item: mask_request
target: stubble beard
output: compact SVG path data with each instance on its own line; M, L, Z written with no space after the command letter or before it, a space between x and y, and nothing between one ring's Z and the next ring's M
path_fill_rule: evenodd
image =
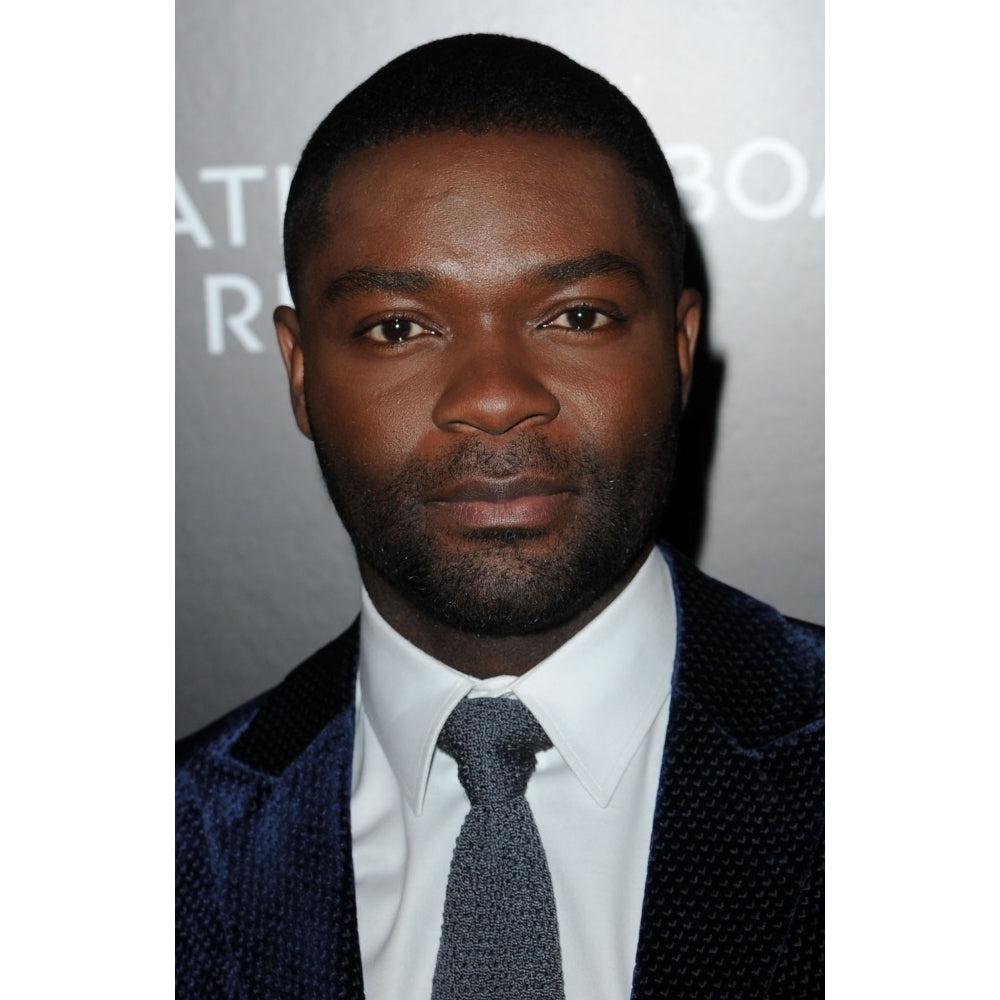
M615 469L596 450L583 446L571 451L556 450L543 437L527 433L499 450L471 437L440 463L414 463L388 482L377 485L336 457L322 441L314 442L326 488L363 564L367 564L413 606L440 624L468 633L493 637L534 634L563 624L595 602L621 579L651 542L666 502L675 458L679 408L675 407L653 446L639 449ZM510 476L524 470L574 484L579 511L556 546L531 544L549 529L485 528L462 532L467 542L458 548L437 541L422 517L426 498L448 483L469 478Z

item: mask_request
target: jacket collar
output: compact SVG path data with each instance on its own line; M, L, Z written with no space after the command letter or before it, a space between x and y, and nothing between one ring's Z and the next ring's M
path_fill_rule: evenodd
M332 720L349 711L350 727L353 736L353 709L359 641L359 624L357 618L349 628L336 639L316 652L293 671L275 688L265 696L255 717L231 747L230 756L251 768L272 776L279 776L301 755Z

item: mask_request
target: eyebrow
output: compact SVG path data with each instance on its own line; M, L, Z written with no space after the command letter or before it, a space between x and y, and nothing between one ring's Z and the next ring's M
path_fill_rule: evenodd
M622 274L634 281L646 296L650 295L650 286L645 274L638 264L628 258L607 250L595 250L583 256L541 265L529 272L528 280L540 284L565 284L595 276L613 274Z
M633 261L619 254L605 250L595 250L582 256L538 265L527 272L524 279L527 283L539 285L554 285L567 284L598 275L621 274L635 282L646 296L650 296L650 285L642 269ZM330 305L353 294L371 292L384 292L392 294L409 294L426 291L438 282L430 272L417 269L400 270L363 266L348 270L330 281L324 289L323 298Z
M433 284L433 277L425 271L415 270L392 270L370 267L359 267L348 270L330 281L324 289L323 298L327 303L332 304L352 294L379 291L398 294L407 294L424 291Z

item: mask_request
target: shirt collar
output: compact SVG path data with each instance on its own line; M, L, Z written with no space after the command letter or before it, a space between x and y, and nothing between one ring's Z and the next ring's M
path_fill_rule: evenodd
M557 751L597 804L606 807L639 745L669 695L676 642L676 615L670 570L662 554L655 548L633 579L611 604L561 647L522 676L479 680L454 670L420 650L388 625L364 591L361 614L360 692L362 705L410 806L419 815L440 729L457 703L471 693L493 695L513 694L522 700L542 725Z

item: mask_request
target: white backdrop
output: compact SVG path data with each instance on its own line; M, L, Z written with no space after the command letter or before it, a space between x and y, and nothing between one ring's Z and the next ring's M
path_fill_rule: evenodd
M350 621L358 609L358 584L352 551L321 484L310 445L294 428L270 318L274 305L285 299L279 228L285 192L299 153L316 125L342 96L390 58L423 41L468 31L496 31L545 41L608 77L642 109L667 154L704 257L710 294L708 341L721 388L698 562L706 571L799 617L823 620L823 4L766 0L542 3L534 1L405 3L400 0L291 0L280 5L261 0L177 0L176 299L177 335L177 732L182 736L273 683Z

